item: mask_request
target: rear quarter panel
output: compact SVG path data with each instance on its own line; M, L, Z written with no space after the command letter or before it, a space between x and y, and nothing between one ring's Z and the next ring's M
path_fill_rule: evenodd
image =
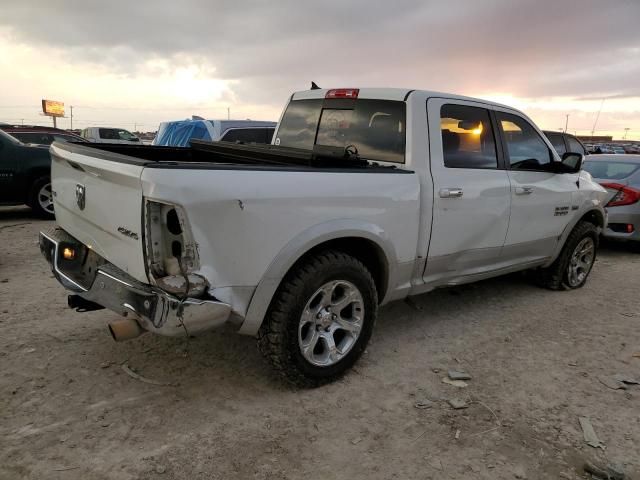
M201 266L200 273L208 279L213 288L232 287L255 287L265 275L275 258L306 231L323 224L340 225L345 237L357 230L356 225L368 225L392 251L396 263L413 262L416 254L419 218L419 186L417 176L412 173L385 173L301 171L228 170L220 169L171 169L145 168L142 174L143 194L149 199L180 205L186 211L189 223L198 246ZM341 237L341 231L335 231L333 237ZM308 239L309 249L313 242Z

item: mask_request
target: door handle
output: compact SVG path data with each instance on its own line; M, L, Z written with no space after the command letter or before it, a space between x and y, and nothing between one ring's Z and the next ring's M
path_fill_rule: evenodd
M462 197L463 195L463 189L461 188L444 188L439 190L439 196L442 198L451 198Z
M515 194L518 195L528 195L532 193L533 193L533 187L529 186L523 186L519 187L515 187Z

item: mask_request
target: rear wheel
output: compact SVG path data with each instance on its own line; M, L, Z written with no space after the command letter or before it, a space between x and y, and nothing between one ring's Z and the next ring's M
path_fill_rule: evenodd
M377 294L375 284L369 271L358 259L337 251L327 251L315 255L299 266L285 278L274 298L258 336L258 347L275 369L288 381L299 386L316 386L336 379L354 364L364 351L370 337L377 314Z
M567 239L563 248L557 259L550 267L537 270L538 283L547 288L554 290L581 288L585 284L589 274L595 262L598 243L598 232L596 226L589 222L581 221L576 226Z
M43 218L54 219L53 196L50 177L44 176L36 179L32 185L29 194L29 205L37 215Z

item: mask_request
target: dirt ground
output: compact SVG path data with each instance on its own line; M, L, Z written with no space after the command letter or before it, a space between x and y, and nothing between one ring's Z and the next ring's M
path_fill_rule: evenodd
M314 390L295 390L280 383L260 356L253 338L215 331L190 340L145 335L127 343L112 342L105 324L115 316L106 310L81 314L67 309L64 289L54 280L37 246L37 232L51 224L36 219L24 208L0 208L0 479L332 479L355 478L380 479L586 479L582 466L587 459L603 465L612 462L623 465L628 478L640 478L640 386L629 385L627 390L611 390L597 379L620 373L640 378L640 253L622 245L604 245L587 286L576 292L551 292L534 287L520 274L474 284L434 292L383 308L369 348L354 370L337 383ZM578 418L587 416L606 450L586 445ZM473 376L465 388L442 383L449 369L464 370ZM148 384L125 373L123 366L164 385ZM455 410L448 403L452 398L466 401L467 408Z

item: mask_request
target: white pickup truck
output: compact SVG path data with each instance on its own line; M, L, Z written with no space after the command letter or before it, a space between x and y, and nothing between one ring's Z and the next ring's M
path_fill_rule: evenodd
M470 98L426 91L386 89L316 89L293 94L280 120L271 146L194 142L190 148L57 143L51 145L53 195L58 228L41 234L40 246L58 280L71 292L69 306L83 312L106 307L123 316L109 325L115 340L129 339L149 330L166 336L189 335L224 325L258 338L259 347L279 372L298 385L317 385L338 377L360 357L371 335L379 305L440 287L461 284L521 270L532 270L539 283L551 289L573 289L583 286L595 260L599 231L606 225L605 191L581 170L582 155L567 152L561 159L544 136L525 114L506 106Z

